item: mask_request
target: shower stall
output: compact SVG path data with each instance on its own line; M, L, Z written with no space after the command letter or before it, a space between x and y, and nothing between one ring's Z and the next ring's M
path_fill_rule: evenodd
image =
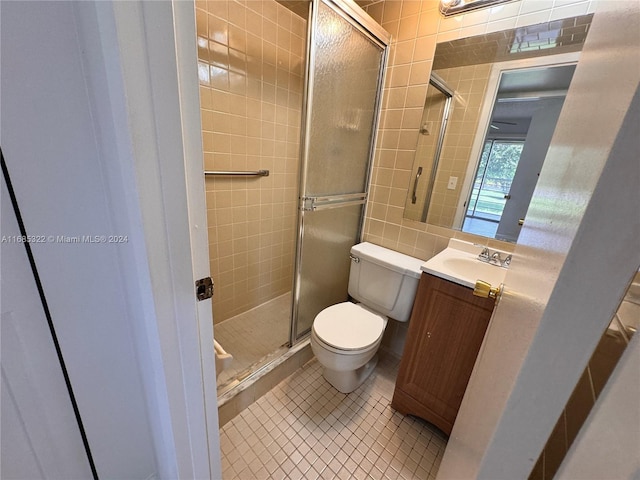
M351 246L360 240L389 35L350 0L315 0L311 2L223 0L196 4L198 56L211 273L216 283L213 308L216 351L227 355L227 365L218 374L218 395L223 394L307 338L313 319L323 307L346 300Z

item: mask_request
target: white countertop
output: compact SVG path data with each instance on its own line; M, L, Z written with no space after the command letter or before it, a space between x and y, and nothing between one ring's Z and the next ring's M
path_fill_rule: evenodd
M478 256L484 247L467 242L451 239L447 248L420 266L422 271L444 279L473 289L477 280L482 280L494 286L499 286L504 280L507 269L478 260ZM501 251L503 258L508 254Z

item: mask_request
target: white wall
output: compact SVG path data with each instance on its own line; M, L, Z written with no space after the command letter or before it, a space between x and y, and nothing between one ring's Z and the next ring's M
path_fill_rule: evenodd
M474 478L499 479L527 478L600 337L618 306L630 280L640 266L640 252L637 247L640 229L637 207L640 202L640 172L637 161L638 109L634 99L638 94L640 71L630 66L637 58L640 5L634 2L601 2L598 7L558 123L505 283L505 293L495 312L459 412L438 476L444 479ZM636 446L620 442L617 446L632 463L637 453Z

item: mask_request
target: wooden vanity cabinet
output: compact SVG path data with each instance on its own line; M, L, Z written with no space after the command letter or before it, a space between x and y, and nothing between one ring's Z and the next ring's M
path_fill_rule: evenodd
M455 420L494 307L494 300L473 296L472 289L423 273L420 280L391 406L403 414L411 414L427 420L449 435Z

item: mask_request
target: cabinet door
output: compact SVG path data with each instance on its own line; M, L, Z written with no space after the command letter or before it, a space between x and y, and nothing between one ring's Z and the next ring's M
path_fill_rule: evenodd
M402 413L409 413L424 418L449 434L454 422L494 307L494 301L473 296L472 289L423 273L420 283L399 371L392 405Z

